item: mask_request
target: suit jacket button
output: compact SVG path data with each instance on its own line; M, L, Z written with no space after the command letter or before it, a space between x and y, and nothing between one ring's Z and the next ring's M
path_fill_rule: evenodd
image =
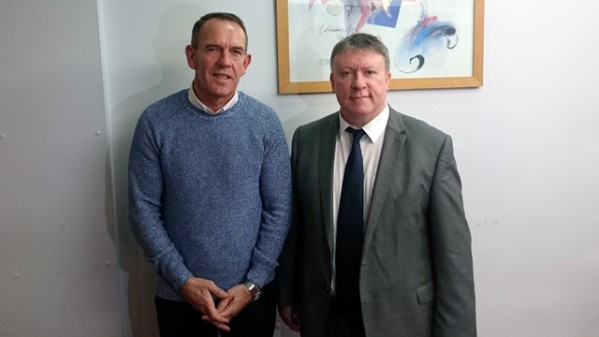
M329 285L325 285L327 286L324 286L324 290L329 293L330 293L331 289Z

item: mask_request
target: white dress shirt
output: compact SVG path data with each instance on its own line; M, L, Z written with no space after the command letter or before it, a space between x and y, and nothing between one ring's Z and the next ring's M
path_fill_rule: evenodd
M210 114L216 114L220 112L225 111L232 107L239 99L238 93L236 90L234 95L221 109L217 111L213 111L207 106L202 102L199 99L195 93L193 87L193 82L188 91L188 98L191 104L195 107Z

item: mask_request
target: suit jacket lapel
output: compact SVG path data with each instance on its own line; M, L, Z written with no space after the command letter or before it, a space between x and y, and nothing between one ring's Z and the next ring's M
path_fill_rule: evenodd
M397 174L402 175L404 167L400 161L400 154L407 137L401 115L396 111L391 108L388 122L385 133L383 146L376 178L372 193L370 208L365 230L362 254L363 256L369 247L374 231L382 213L385 202L389 197L391 182Z
M334 239L333 224L333 207L332 194L333 170L335 154L335 147L339 126L339 118L337 112L328 117L326 122L323 126L320 139L319 168L319 174L320 198L322 202L322 215L324 218L324 223L327 241L332 252Z

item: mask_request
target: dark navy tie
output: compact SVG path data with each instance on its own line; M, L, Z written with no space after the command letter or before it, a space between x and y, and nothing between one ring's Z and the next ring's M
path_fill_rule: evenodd
M360 305L359 290L359 280L361 253L363 241L364 214L363 205L364 196L363 187L364 176L362 155L359 141L365 133L362 129L355 129L347 127L346 131L353 134L353 141L352 148L347 161L342 185L337 225L336 244L336 292L338 300L344 305L355 308Z

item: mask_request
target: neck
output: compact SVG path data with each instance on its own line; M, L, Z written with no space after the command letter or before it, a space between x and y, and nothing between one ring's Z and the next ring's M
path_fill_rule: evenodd
M227 97L221 98L213 98L205 97L201 95L202 91L196 86L194 81L192 88L195 96L200 103L204 105L213 112L217 112L221 110L234 96L235 92L231 95Z

